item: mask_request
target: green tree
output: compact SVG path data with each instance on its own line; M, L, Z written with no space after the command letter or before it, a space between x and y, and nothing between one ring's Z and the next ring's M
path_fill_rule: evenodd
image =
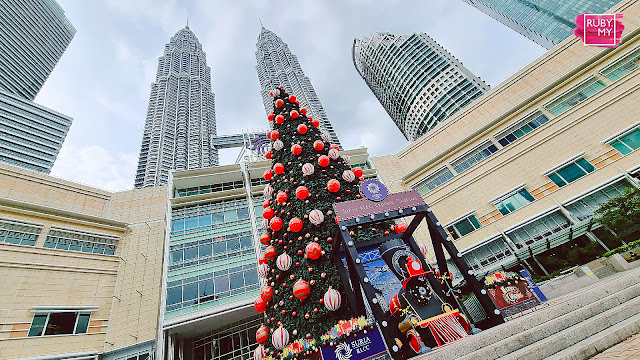
M593 220L600 224L605 228L614 232L621 237L628 235L640 230L640 190L634 186L625 190L624 194L611 199L600 207L596 212L596 216Z

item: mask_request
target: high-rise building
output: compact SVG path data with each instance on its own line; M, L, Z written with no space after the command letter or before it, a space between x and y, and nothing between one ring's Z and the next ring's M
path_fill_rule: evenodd
M64 11L55 0L0 0L0 38L2 38L2 46L0 50L0 89L28 100L33 100L65 51L77 31L66 17Z
M135 181L135 188L159 186L167 183L170 170L181 170L194 169L218 165L218 151L212 145L211 140L216 134L215 103L211 85L211 71L206 62L206 55L194 33L187 26L177 32L165 46L163 55L159 58L156 79L152 84Z
M405 137L412 142L489 90L489 86L466 68L457 59L425 33L416 33L406 36L398 36L387 33L377 33L370 36L354 40L352 51L354 65L358 71Z
M531 40L546 49L550 49L573 34L573 29L576 28L575 19L578 15L585 13L604 13L620 1L617 0L462 0Z
M6 163L41 172L49 173L60 150L72 122L72 118L20 97L0 91L0 162Z
M288 46L281 38L271 31L262 27L257 43L256 56L257 63L256 67L260 85L260 90L266 113L270 112L273 107L273 99L269 94L271 90L281 85L290 93L295 94L301 105L307 107L308 111L307 115L319 120L321 130L330 134L332 143L340 145L339 140L309 79L304 73L296 56L292 54Z

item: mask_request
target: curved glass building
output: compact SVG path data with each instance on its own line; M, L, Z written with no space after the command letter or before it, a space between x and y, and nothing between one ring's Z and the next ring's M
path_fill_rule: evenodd
M271 90L278 86L283 86L290 93L295 95L302 106L308 107L308 114L319 121L321 130L330 134L333 143L340 145L339 140L309 79L304 73L296 56L292 54L287 44L283 42L281 38L271 31L262 27L257 43L256 56L257 63L256 67L260 85L260 90L267 115L273 109L272 98L269 94Z
M489 90L489 86L463 66L460 62L436 42L424 33L416 33L406 36L398 36L387 33L377 33L370 36L354 40L352 51L354 66L409 142L413 141L476 99Z
M195 34L187 26L177 32L165 46L163 55L159 58L156 79L152 84L135 181L135 188L159 186L166 184L170 170L186 170L218 165L218 152L212 145L211 139L216 133L215 104L211 84L211 71L206 62L206 56Z

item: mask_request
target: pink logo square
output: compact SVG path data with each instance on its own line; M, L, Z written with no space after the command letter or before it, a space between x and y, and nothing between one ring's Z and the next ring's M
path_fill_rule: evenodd
M623 17L622 13L614 14L585 14L579 15L576 19L576 24L578 28L574 30L574 34L582 39L585 45L613 48L619 45L624 27L621 21Z

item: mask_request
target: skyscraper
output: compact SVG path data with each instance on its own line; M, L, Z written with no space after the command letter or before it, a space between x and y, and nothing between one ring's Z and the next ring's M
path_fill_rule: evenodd
M163 55L159 58L156 79L152 84L135 182L135 188L159 186L167 183L169 170L186 170L218 165L218 151L212 146L211 139L216 133L215 106L211 83L211 72L206 63L206 55L194 33L187 26L177 32L165 46Z
M413 141L450 116L489 90L489 86L467 69L445 49L423 32L405 36L397 36L387 33L377 33L370 36L354 40L352 52L355 67L407 140Z
M550 49L574 33L572 29L576 28L575 19L578 15L585 13L604 13L620 1L618 0L463 0L467 3L545 48Z
M0 52L0 89L28 100L33 100L65 51L77 31L66 17L63 10L55 0L0 0L0 37L2 41L2 48Z
M292 54L287 44L283 42L281 38L271 31L262 27L256 47L257 72L260 84L260 90L266 114L272 110L272 99L269 94L271 90L278 86L283 86L290 93L295 94L301 105L308 107L308 114L319 121L321 130L330 134L332 143L340 145L339 140L309 79L304 73L296 56Z

